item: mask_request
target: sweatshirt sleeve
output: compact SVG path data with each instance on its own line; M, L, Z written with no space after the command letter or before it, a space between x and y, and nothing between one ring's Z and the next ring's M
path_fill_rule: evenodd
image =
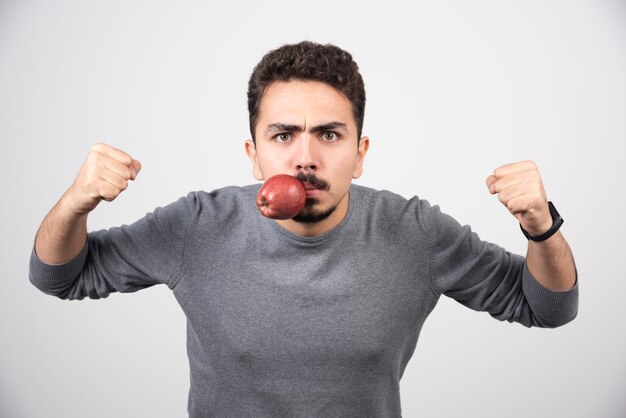
M553 291L542 286L532 275L523 256L513 254L494 244L482 240L467 225L462 226L451 217L441 212L438 206L431 206L423 199L420 203L419 215L429 241L431 272L431 280L436 291L453 298L462 304L474 310L487 312L498 320L520 323L528 327L555 327L566 324L576 317L578 306L578 284L566 291Z
M190 194L167 206L158 208L133 224L89 233L85 247L72 261L58 265L49 265L39 259L33 247L30 259L29 278L32 284L45 293L64 299L103 298L114 292L132 292L158 284L163 283L172 288L176 285L185 248L186 237L199 212L197 199L194 193Z

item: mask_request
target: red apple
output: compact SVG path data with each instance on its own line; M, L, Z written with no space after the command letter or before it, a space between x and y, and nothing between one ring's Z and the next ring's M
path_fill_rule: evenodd
M295 177L285 174L278 174L267 179L259 191L256 198L256 202L261 214L269 218L283 220L290 219L297 215L304 207L306 202L306 192L303 183Z

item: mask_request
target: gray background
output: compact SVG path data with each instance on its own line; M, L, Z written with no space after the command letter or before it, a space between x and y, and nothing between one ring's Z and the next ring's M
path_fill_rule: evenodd
M98 301L66 302L42 294L27 282L28 257L39 222L72 181L92 143L102 140L129 152L145 165L137 181L113 204L102 204L88 220L92 230L130 222L192 190L252 183L251 168L242 148L247 137L246 84L253 66L271 48L305 39L334 43L352 52L362 71L368 95L364 132L373 139L360 184L428 199L487 239L523 255L526 245L517 223L483 184L492 169L509 162L533 158L540 167L548 194L566 219L563 232L573 248L579 270L581 297L579 317L571 324L555 330L530 329L497 321L443 297L424 327L417 349L402 380L403 414L407 417L626 417L626 307L621 300L626 284L616 265L624 258L624 144L626 129L626 1L558 1L386 2L373 5L334 1L233 2L81 1L0 1L0 146L2 287L0 293L0 417L185 417L189 375L185 346L185 317L165 285Z

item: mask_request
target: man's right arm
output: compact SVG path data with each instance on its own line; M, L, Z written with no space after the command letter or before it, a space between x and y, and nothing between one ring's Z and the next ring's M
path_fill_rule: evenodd
M127 188L129 180L134 180L141 169L141 164L123 151L99 142L92 147L76 178L71 186L63 195L43 221L37 233L35 241L35 253L40 260L47 264L63 264L75 258L85 246L87 238L87 229L86 224L88 215L102 200L111 201Z

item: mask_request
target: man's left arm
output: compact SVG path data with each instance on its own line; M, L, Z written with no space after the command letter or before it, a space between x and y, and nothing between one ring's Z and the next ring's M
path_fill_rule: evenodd
M520 223L523 229L527 231L531 236L540 236L552 227L553 222L546 195L537 165L532 161L523 161L502 166L494 170L494 174L489 176L486 181L490 194L496 194L499 200ZM526 260L530 273L545 287L551 290L560 291L571 289L576 283L576 271L573 256L569 246L560 232L558 231L549 238L540 242L528 241L528 250Z

